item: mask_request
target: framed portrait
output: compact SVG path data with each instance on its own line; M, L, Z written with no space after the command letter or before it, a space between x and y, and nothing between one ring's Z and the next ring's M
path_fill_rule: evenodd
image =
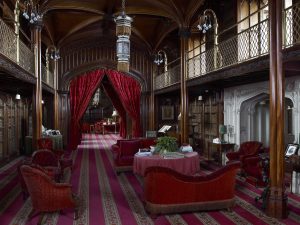
M285 152L285 157L290 157L292 155L297 154L298 148L299 147L298 144L288 144L288 145Z
M168 105L164 105L166 106L162 106L162 120L173 120L174 118L174 106Z

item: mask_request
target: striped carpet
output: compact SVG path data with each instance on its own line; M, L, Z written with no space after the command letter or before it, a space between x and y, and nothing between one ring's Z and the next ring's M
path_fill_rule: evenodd
M149 225L153 224L162 225L167 225L172 224L181 225L190 224L194 225L201 224L300 224L300 196L294 195L289 195L288 205L290 213L287 219L280 221L266 216L260 209L261 203L256 204L254 198L262 192L258 189L237 177L236 196L236 206L231 213L225 210L221 211L180 214L176 214L158 217L154 220L150 218L144 210L142 201L143 195L143 188L140 178L131 173L122 173L117 177L113 170L110 147L116 140L119 137L115 135L95 135L92 134L83 136L82 143L78 146L78 150L73 152L71 156L74 160L74 168L72 174L68 170L64 176L65 181L69 181L73 186L73 191L79 195L82 201L79 213L79 220L73 221L73 210L65 210L61 214L55 213L45 215L43 220L44 224L51 225L117 225L121 224L128 225ZM26 219L31 210L31 203L29 199L23 201L17 175L17 167L23 159L21 157L0 168L0 225L7 225L36 224L38 219L37 216L28 221ZM212 166L207 169L201 168L201 173L209 173L217 168Z

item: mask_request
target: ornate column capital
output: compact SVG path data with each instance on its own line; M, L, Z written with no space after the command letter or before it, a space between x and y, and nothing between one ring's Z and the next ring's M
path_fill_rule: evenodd
M181 27L180 26L179 31L178 33L180 38L189 38L191 35L190 27Z

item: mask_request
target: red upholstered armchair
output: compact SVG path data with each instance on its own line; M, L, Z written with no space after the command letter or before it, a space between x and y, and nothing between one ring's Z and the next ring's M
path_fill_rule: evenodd
M233 162L218 170L208 175L198 176L185 176L171 169L163 167L148 167L145 174L144 184L145 206L146 210L152 214L176 213L193 211L210 210L222 209L224 208L231 209L235 203L235 189L236 175L237 171L240 166L240 162Z
M42 167L36 164L31 164L31 161L24 161L22 165L21 163L18 167L18 172L19 182L21 186L23 198L24 201L29 195L28 190L24 179L21 172L21 168L23 165L27 165L33 168L35 168L39 170L48 175L50 179L55 180L55 175L52 171L48 171Z
M258 156L251 156L253 157L249 157L245 158L243 167L246 178L247 181L252 184L256 186L266 186L267 184L267 179L269 176L269 171L267 170L268 166L268 163L266 164L264 157ZM269 152L269 148L265 148L264 153L268 154Z
M112 145L112 150L113 154L115 171L118 173L124 171L128 171L132 170L134 155L138 152L140 148L150 148L150 146L155 144L155 139L151 138L143 138L139 139L131 139L117 140L116 144Z
M59 182L63 174L63 172L61 168L59 160L57 158L53 152L49 150L38 150L33 153L31 163L34 164L38 165L42 167L50 173L54 174L55 180Z
M61 149L53 149L53 141L49 138L41 138L37 140L38 148L39 149L47 149L51 151L56 155L59 160L61 165L62 171L64 171L64 169L69 167L72 171L73 161L73 160L69 158L64 158L64 155L65 151Z
M21 168L21 172L25 181L30 196L32 201L32 207L33 209L29 216L32 216L35 210L41 213L40 219L38 224L40 224L42 217L42 213L47 212L52 212L61 210L69 208L75 209L75 220L78 216L77 210L78 206L78 199L76 199L72 193L70 184L62 183L56 183L51 180L47 175L38 169L31 167L27 165L23 165Z
M253 141L249 141L241 144L239 150L236 152L228 152L226 155L226 157L230 160L228 161L235 160L239 160L242 164L243 167L244 159L251 156L256 156L260 152L262 147L262 143L261 142Z

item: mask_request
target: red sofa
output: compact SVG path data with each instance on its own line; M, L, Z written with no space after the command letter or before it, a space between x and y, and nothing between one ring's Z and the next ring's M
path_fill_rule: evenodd
M155 145L155 140L157 139L151 138L141 138L137 139L129 139L117 140L116 144L112 145L112 149L114 161L114 167L116 172L118 173L124 171L128 171L132 170L134 155L138 152L140 148L150 148L151 145Z
M235 191L236 173L240 166L240 162L233 162L218 170L208 175L198 176L189 176L183 175L169 168L157 167L149 167L146 171L144 181L144 191L145 207L147 211L154 215L158 214L173 213L207 210L213 210L226 208L231 209L235 203Z

